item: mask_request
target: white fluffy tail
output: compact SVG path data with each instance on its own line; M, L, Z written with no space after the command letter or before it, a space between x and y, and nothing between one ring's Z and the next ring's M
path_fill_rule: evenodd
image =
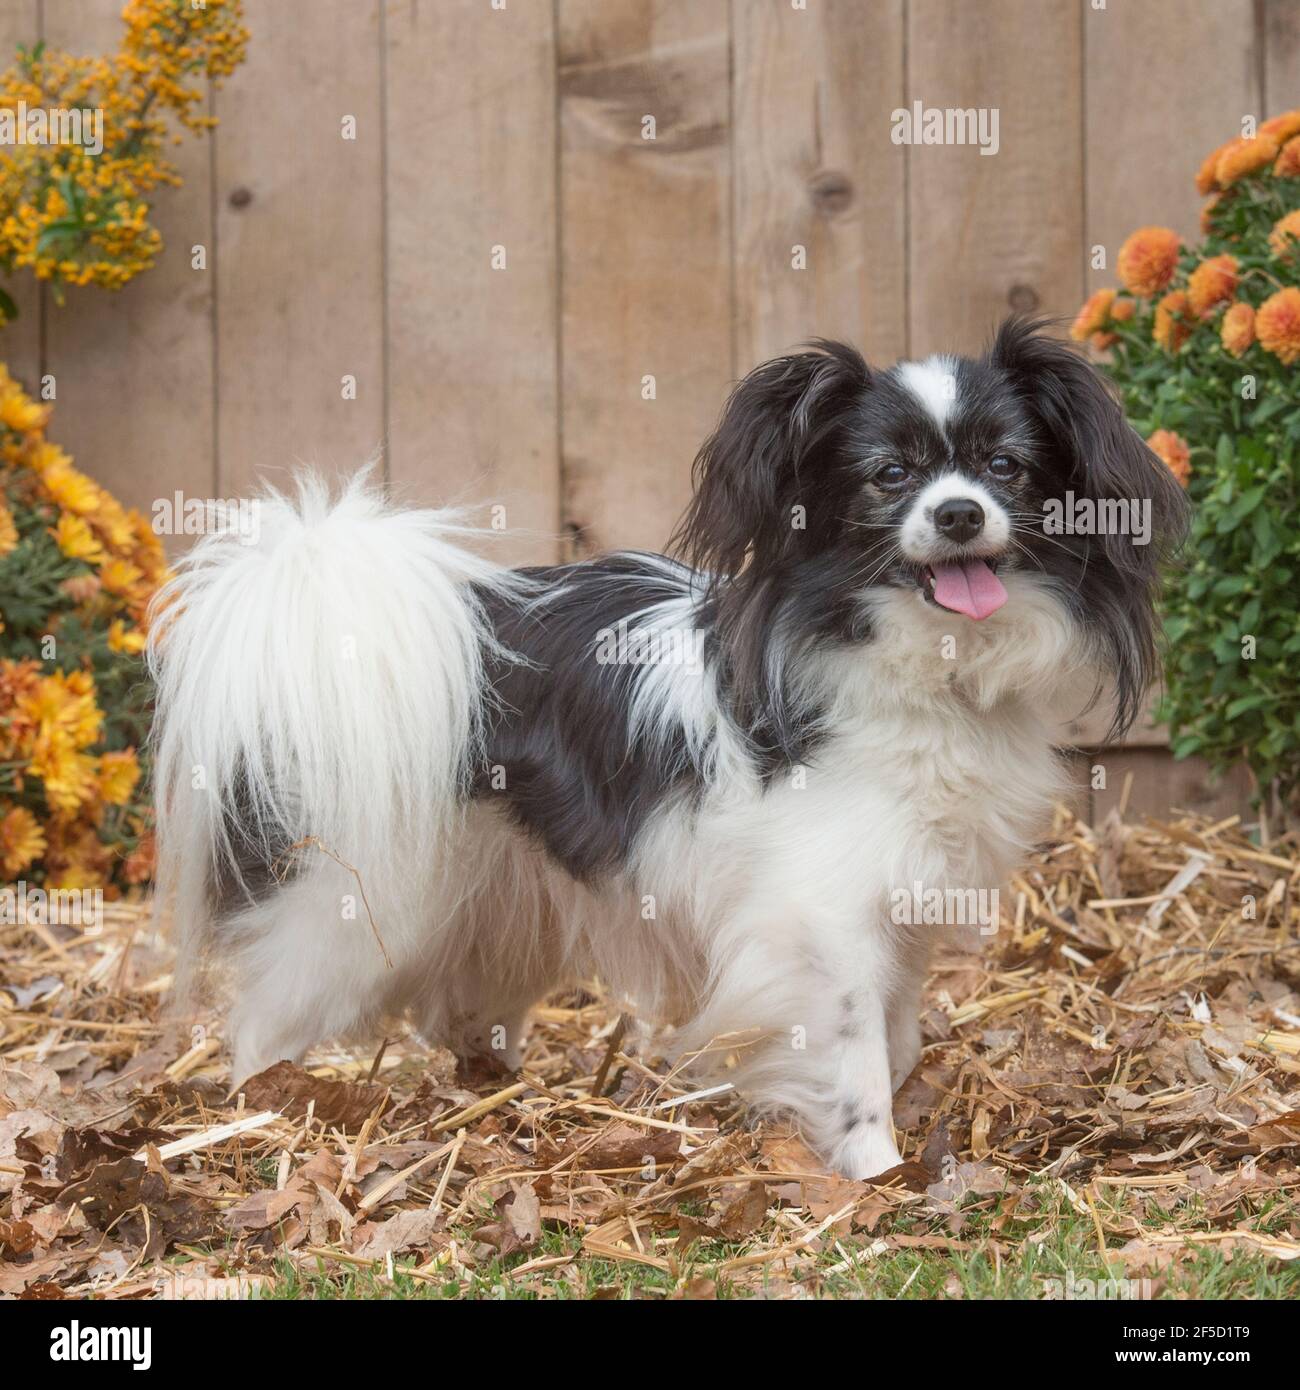
M173 906L181 950L181 980L188 983L211 921L252 909L259 889L291 875L298 855L325 855L350 867L331 870L355 892L354 870L370 902L403 903L440 848L461 804L480 747L484 704L483 658L493 641L471 584L511 587L517 578L455 544L472 533L453 513L395 510L362 473L335 500L319 477L303 476L292 499L268 490L242 518L255 524L206 536L179 563L177 576L158 597L149 657L158 687L154 733L160 900Z

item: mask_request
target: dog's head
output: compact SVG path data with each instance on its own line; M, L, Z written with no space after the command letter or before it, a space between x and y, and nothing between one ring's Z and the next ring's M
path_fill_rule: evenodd
M1014 622L1014 600L1003 581L1013 572L1029 572L1067 608L1115 685L1117 729L1130 724L1156 668L1155 584L1159 563L1185 531L1189 506L1179 485L1128 424L1100 373L1073 349L1044 333L1042 323L1010 318L980 359L939 356L875 372L851 347L825 341L757 367L734 390L719 425L696 458L696 493L676 540L690 560L712 576L720 618L741 687L763 682L776 627L831 641L867 637L865 597L882 588L914 595L915 601L977 623L999 610Z

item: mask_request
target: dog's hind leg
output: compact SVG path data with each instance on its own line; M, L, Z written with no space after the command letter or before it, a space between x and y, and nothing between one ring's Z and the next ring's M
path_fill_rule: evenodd
M298 1061L309 1048L328 1038L342 1038L374 1027L387 1009L400 975L402 961L389 955L400 943L380 944L364 914L353 920L336 874L309 875L276 890L258 905L216 929L228 934L236 997L229 1017L233 1055L232 1077L236 1084L281 1059Z

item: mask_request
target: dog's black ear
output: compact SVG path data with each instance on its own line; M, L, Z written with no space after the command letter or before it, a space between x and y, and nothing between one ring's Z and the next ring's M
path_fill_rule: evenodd
M693 499L673 538L673 545L694 565L719 577L736 575L751 558L757 564L772 564L791 542L801 471L810 470L833 430L869 382L869 368L859 353L844 344L815 339L805 351L768 361L751 371L732 391L718 426L695 459Z
M1006 370L1033 414L1056 463L1056 490L1098 504L1135 502L1151 523L1145 545L1132 529L1103 525L1088 541L1077 578L1071 583L1069 597L1082 623L1094 634L1115 685L1115 707L1112 735L1122 734L1142 710L1147 689L1160 676L1155 605L1160 564L1181 544L1190 523L1190 502L1168 468L1146 445L1125 418L1119 400L1100 372L1070 345L1043 332L1048 321L1011 318L1003 322L988 356L991 364ZM1099 505L1095 515L1107 515Z
M1108 532L1097 537L1107 557L1119 570L1144 583L1154 577L1159 562L1183 540L1191 518L1187 496L1168 469L1129 424L1109 383L1073 346L1043 332L1049 321L1010 317L1002 323L988 357L992 364L1011 373L1062 464L1061 488L1095 501L1128 500L1150 501L1152 529L1150 545L1134 545L1131 535Z

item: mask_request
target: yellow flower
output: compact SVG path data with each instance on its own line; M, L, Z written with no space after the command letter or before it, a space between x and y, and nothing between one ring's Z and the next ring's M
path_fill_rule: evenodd
M1255 316L1255 331L1261 347L1277 356L1287 366L1300 358L1300 289L1289 287L1274 293L1260 306Z
M1287 178L1300 176L1300 136L1295 136L1284 144L1273 168L1273 174L1278 177Z
M1167 286L1175 273L1180 243L1177 234L1167 227L1148 226L1135 231L1121 247L1117 261L1117 272L1122 283L1132 294L1142 297L1153 297Z
M1157 304L1153 327L1153 339L1167 351L1173 353L1178 351L1190 335L1192 328L1189 318L1190 305L1187 294L1179 289L1165 295Z
M1157 429L1146 441L1147 445L1165 464L1183 487L1187 487L1190 477L1190 449L1185 440L1175 432L1165 429Z
M106 753L100 758L99 779L100 796L105 802L116 805L128 804L140 775L140 769L134 750Z
M62 553L69 558L96 562L103 558L103 549L85 520L68 512L62 512L56 527L50 529Z
M33 690L19 698L15 707L20 716L36 727L41 738L67 738L75 748L84 748L97 740L102 726L103 715L96 705L93 679L86 671L75 671L70 673L58 672L40 679Z
M62 465L48 468L43 475L42 480L51 497L64 510L84 515L92 514L100 504L100 490L94 482L71 466Z
M1276 255L1283 258L1288 258L1292 256L1300 239L1300 208L1286 214L1276 222L1268 238L1270 246Z
M1116 291L1112 289L1102 289L1093 293L1079 310L1070 330L1070 337L1077 341L1082 341L1101 330L1108 321L1111 307L1116 297Z
M1215 171L1218 187L1225 189L1240 179L1264 167L1275 159L1279 150L1279 141L1271 135L1260 134L1253 138L1239 138L1229 142L1219 155Z
M1233 256L1225 254L1209 258L1196 267L1188 279L1188 300L1191 312L1199 317L1207 316L1217 304L1232 298L1236 291L1237 281L1237 261Z
M121 559L112 559L103 565L100 571L100 580L105 589L120 596L127 596L143 577L141 570L129 562Z
M50 415L50 406L33 402L21 389L11 383L0 397L0 423L20 433L30 433L44 428Z
M145 634L135 627L128 629L123 619L114 619L110 624L107 641L110 650L121 653L136 654L144 650L147 642Z
M94 797L98 787L96 759L76 750L66 736L52 735L38 740L30 765L32 773L42 780L47 801L58 811L71 812Z
M31 469L42 474L51 468L68 467L71 463L70 457L58 446L42 440L38 445L27 452L24 460Z
M19 542L19 535L11 511L0 503L0 557L7 555L16 548Z
M1238 302L1231 305L1226 312L1221 327L1221 340L1225 350L1235 357L1241 357L1255 340L1255 311L1248 303Z
M33 814L25 808L13 807L0 820L0 865L6 877L12 879L30 865L46 848L45 835Z

